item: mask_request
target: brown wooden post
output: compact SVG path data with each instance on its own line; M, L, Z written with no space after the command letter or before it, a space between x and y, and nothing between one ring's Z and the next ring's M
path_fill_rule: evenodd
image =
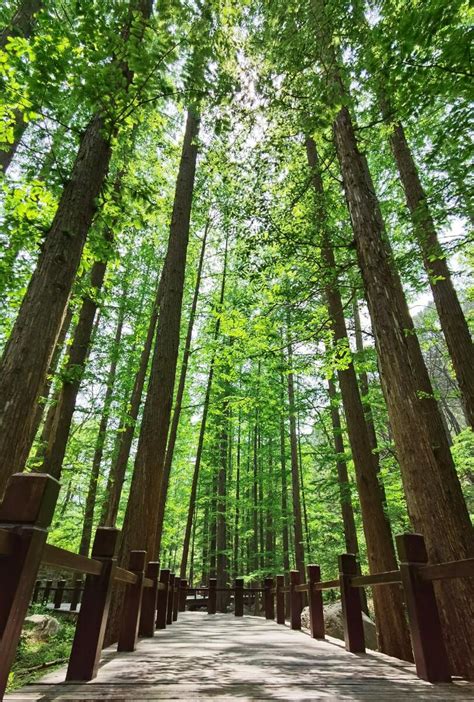
M175 577L174 587L173 608L173 621L177 621L178 619L179 604L180 590L180 585L181 581L180 577Z
M276 578L276 620L278 624L282 624L284 625L286 621L285 616L285 593L282 591L285 586L285 579L284 575L278 575Z
M49 603L51 591L53 583L53 581L51 580L47 580L45 584L45 586L42 599L42 603L43 605L47 605Z
M438 608L432 582L421 580L418 576L418 569L429 561L423 536L418 534L404 534L396 537L397 550L400 561L400 570L404 592L416 669L419 677L432 683L451 682L449 662L444 642Z
M59 609L61 608L66 582L65 580L57 581L56 589L54 597L54 608Z
M139 634L144 637L153 637L155 628L155 615L157 607L157 601L159 581L160 563L156 561L148 563L145 575L149 579L153 581L153 586L143 589L140 621L139 630Z
M127 585L121 615L121 623L117 650L121 652L131 652L135 650L138 634L142 602L143 584L144 575L146 564L146 551L140 550L132 550L130 554L128 570L132 572L136 575L137 579L135 583Z
M115 556L119 532L116 528L99 527L96 532L92 552L92 558L101 562L102 568L100 575L88 575L85 582L81 607L79 614L66 677L66 681L87 681L92 679L96 676L104 637L114 576Z
M301 628L302 595L301 593L295 590L295 586L300 584L300 572L296 570L292 570L290 573L290 619L291 629L300 630Z
M165 629L167 621L167 609L170 574L170 569L162 569L160 575L160 583L163 587L158 591L157 607L156 629Z
M354 653L361 652L365 652L365 639L363 625L361 603L360 595L357 588L351 586L350 582L352 578L358 574L356 556L352 554L344 554L339 556L339 575L343 618L345 646L347 650Z
M217 595L216 591L217 585L217 579L213 578L209 578L208 595L208 614L216 614L217 599L216 595Z
M83 582L81 578L75 580L73 589L72 591L70 607L70 611L76 611L76 610L81 598Z
M40 591L42 586L42 582L41 580L37 580L35 584L31 602L34 604L38 601Z
M0 528L10 532L12 541L10 553L0 556L0 699L3 699L10 669L14 659L23 624L35 585L49 526L52 518L59 490L59 482L49 475L33 474L15 474L9 479L0 508Z
M272 589L274 585L274 579L271 577L266 577L264 583L265 590L264 594L265 600L264 599L265 619L274 619L275 615L274 598L274 594L272 593Z
M173 622L173 614L174 594L174 590L175 574L170 572L169 583L168 597L167 608L167 614L166 621L167 625L171 625Z
M325 630L323 604L322 591L313 589L315 583L320 582L321 578L320 567L317 565L308 565L307 572L309 587L309 609L311 636L314 638L324 639L325 635Z
M186 579L181 579L180 583L179 602L179 610L180 612L184 612L186 608L187 591L187 587L188 583Z
M236 617L241 617L244 613L244 578L236 578L235 581L234 604L234 613Z

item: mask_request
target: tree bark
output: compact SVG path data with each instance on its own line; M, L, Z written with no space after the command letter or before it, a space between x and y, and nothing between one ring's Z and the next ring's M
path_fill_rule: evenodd
M439 240L428 202L403 126L400 122L391 123L390 108L387 99L381 101L383 118L391 127L390 142L411 216L415 234L422 256L423 265L427 274L441 326L446 342L470 426L474 429L474 347L467 322L454 287L446 258Z
M117 366L119 358L119 351L125 317L126 301L126 291L123 289L117 325L112 352L112 357L106 381L106 390L100 423L97 435L92 464L92 468L89 480L88 492L86 498L83 522L83 526L79 552L82 555L88 556L89 552L93 526L99 476L110 413L110 408L114 389Z
M142 398L150 356L156 329L160 299L160 287L158 283L148 326L147 334L142 351L131 394L127 414L122 420L117 433L112 462L108 477L106 489L106 498L102 506L100 521L101 526L115 527L129 457Z
M296 568L300 573L303 579L305 575L304 554L304 548L300 488L297 439L296 426L296 417L294 383L294 379L292 366L293 356L292 345L288 341L287 346L288 369L287 380L290 436L291 464L292 491L295 559Z
M216 512L216 566L217 588L223 588L228 586L227 528L227 511L226 507L227 499L227 481L228 465L229 433L228 429L229 415L228 399L224 397L221 412L221 419L222 425L220 429L219 444L219 463L217 475ZM217 611L226 613L229 599L228 593L224 592L217 592Z
M158 503L157 536L156 547L158 554L160 550L166 502L175 446L178 430L181 411L191 350L192 337L198 301L207 238L209 226L209 219L205 228L201 249L195 286L189 318L186 338L183 353L180 375L171 425L166 449L166 453L163 470L162 483L160 487L160 494Z
M373 452L354 367L351 360L346 367L337 370L356 475L359 498L361 506L370 573L397 570L397 564L391 529L384 507L378 476L378 462ZM317 223L321 228L321 250L326 272L326 296L336 348L340 345L344 356L349 347L343 307L337 283L337 269L328 229L324 200L325 194L319 166L319 160L314 140L307 138L306 143L308 163L311 169L316 198ZM373 589L373 594L379 649L389 655L408 660L412 659L411 643L404 615L401 591L396 585Z
M97 307L97 295L101 289L105 275L107 263L106 261L96 261L92 266L90 284L93 292L84 298L69 353L68 361L64 373L64 379L55 410L45 450L43 463L41 470L59 479L60 477L76 401L90 349L92 334Z

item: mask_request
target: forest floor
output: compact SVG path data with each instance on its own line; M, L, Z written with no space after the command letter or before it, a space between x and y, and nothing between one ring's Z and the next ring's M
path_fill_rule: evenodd
M6 696L8 702L95 700L159 700L163 699L196 700L350 700L361 702L416 700L474 700L474 685L461 682L434 686L417 678L413 665L373 652L362 655L348 654L340 640L315 641L306 634L258 617L249 616L237 618L230 614L210 616L200 612L181 613L177 623L163 631L157 631L153 639L141 639L134 653L116 654L114 647L105 650L97 679L87 684L64 684L65 669L50 673L41 680Z

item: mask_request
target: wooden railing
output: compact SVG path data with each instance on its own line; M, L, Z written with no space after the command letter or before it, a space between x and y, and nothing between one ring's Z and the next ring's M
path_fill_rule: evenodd
M218 591L233 595L235 617L244 616L244 599L263 596L265 617L285 625L285 596L289 597L291 629L301 629L302 595L307 594L311 634L315 638L325 638L322 591L339 588L342 604L345 646L348 651L356 653L366 652L359 587L397 585L403 588L417 674L429 682L449 682L451 678L434 588L433 581L462 577L474 577L474 559L429 565L423 537L417 534L407 534L396 537L400 565L399 570L363 576L359 574L355 555L347 554L339 556L339 578L322 581L319 565L308 565L306 582L301 583L299 571L291 571L288 586L283 575L266 578L263 588L245 587L243 578L236 579L233 587L217 588L217 579L210 579L208 587L188 588L187 581L160 567L158 562L148 561L144 550L130 551L128 570L118 567L115 556L120 532L113 528L97 528L91 559L47 544L47 531L53 515L60 484L46 474L17 474L10 478L0 510L0 699L4 693L30 601L38 601L41 584L37 579L41 565L86 576L84 584L77 578L69 589L64 580L46 582L43 600L55 591L54 601L60 606L65 590L72 591L71 609L76 609L82 592L82 599L66 676L67 681L89 681L96 676L104 638L113 583L121 583L125 588L118 644L118 651L134 651L139 636L152 637L156 629L164 629L178 619L178 612L184 611L188 594L206 593L208 614L216 614Z
M67 681L88 681L96 676L105 633L113 583L121 583L125 588L118 643L118 651L134 651L138 636L153 636L156 628L163 629L178 618L178 611L184 609L187 589L187 580L181 581L164 568L160 572L159 562L147 562L146 551L134 550L130 552L128 569L120 568L116 562L116 551L120 532L113 528L100 528L96 530L91 559L46 543L47 533L53 514L60 484L50 476L42 474L17 474L10 478L0 510L0 700L4 694L30 601L38 600L39 592L38 572L41 565L86 576L85 582L77 578L72 588L71 608L75 610L82 592L82 601L77 621L66 677ZM44 599L54 590L56 603L60 606L67 584L61 579L53 589L53 581L46 581Z
M397 585L403 588L404 596L416 670L419 677L433 683L451 681L450 665L444 641L433 581L462 577L474 577L474 558L439 564L429 564L423 536L416 534L403 534L396 538L400 566L398 570L362 576L358 574L358 566L355 555L345 553L339 557L339 578L322 581L320 567L316 565L308 565L306 582L300 583L300 571L291 571L288 586L283 575L265 579L265 586L263 590L256 588L244 589L242 579L236 579L234 588L217 588L216 581L211 579L208 591L208 612L213 615L216 611L216 593L220 590L225 590L234 594L234 616L243 616L244 593L250 590L263 591L265 617L286 625L285 608L285 596L289 596L290 624L292 629L301 630L302 595L306 592L309 609L310 632L313 638L325 639L322 591L339 588L342 605L345 649L354 653L365 653L365 644L360 593L359 588Z

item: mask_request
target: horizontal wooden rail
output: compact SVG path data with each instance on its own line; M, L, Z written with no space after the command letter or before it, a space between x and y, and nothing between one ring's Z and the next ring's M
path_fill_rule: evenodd
M392 584L401 583L401 575L399 570L391 571L363 576L356 576L350 579L350 583L351 587L361 587L377 585Z
M474 577L474 558L449 562L438 564L431 564L419 568L418 573L422 580L427 581L456 578Z
M297 592L307 592L309 589L309 584L307 583L302 583L304 584L296 585L293 589Z
M143 587L146 588L150 588L154 586L154 581L150 578L145 577L143 580Z
M136 574L129 571L118 566L114 566L113 579L119 582L133 585L137 583L138 577Z
M91 575L100 575L102 571L102 564L100 561L83 556L52 545L46 544L43 553L41 561L42 565L50 566L65 570Z
M311 588L315 591L320 591L328 589L339 588L340 586L340 579L334 579L332 580L315 582Z

